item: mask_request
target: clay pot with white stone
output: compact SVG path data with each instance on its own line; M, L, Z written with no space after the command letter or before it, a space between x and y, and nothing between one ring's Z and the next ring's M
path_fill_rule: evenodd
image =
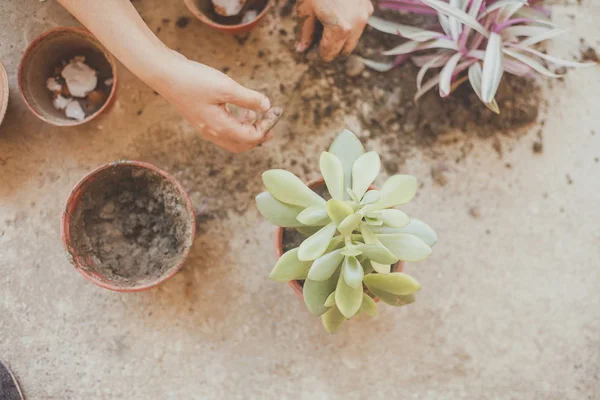
M58 27L44 33L34 39L25 51L21 59L18 72L18 86L26 105L38 118L55 126L76 126L92 120L109 108L115 98L117 83L117 69L115 59L94 36L84 29L73 27Z
M9 96L8 76L4 65L0 61L0 124L1 126L7 108Z
M235 34L240 34L248 32L258 25L267 13L274 3L274 0L184 0L185 5L194 16L207 25L213 28L223 32Z
M61 223L61 235L69 259L76 269L89 281L103 288L121 292L135 292L149 289L162 283L174 276L182 267L192 247L196 229L195 216L191 200L182 186L173 176L153 165L137 161L116 161L100 167L88 174L75 186L68 199Z

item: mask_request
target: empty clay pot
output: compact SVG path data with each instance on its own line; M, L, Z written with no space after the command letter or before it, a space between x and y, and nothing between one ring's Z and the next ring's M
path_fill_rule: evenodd
M117 73L116 62L110 53L86 30L74 27L59 27L48 31L34 39L25 51L20 62L18 74L18 84L20 92L28 108L37 116L44 121L57 126L73 126L82 124L91 120L106 110L114 99L117 85ZM55 76L55 67L63 61L68 61L76 56L85 56L85 63L98 72L98 87L108 78L112 78L113 82L105 101L101 107L81 121L67 118L62 111L56 110L52 103L52 93L46 88L46 80L50 77Z
M254 28L266 14L273 4L275 0L248 0L248 3L244 10L250 8L258 11L256 18L249 22L245 23L241 23L242 15L230 17L224 17L217 14L214 10L211 0L184 0L184 3L192 14L201 21L211 27L220 31L235 34L239 34L247 32Z
M278 260L284 253L283 244L283 239L284 229L294 229L292 228L287 228L277 227L275 233L275 252ZM289 285L296 294L301 298L303 298L303 287L300 281L295 280L287 282ZM324 185L325 183L323 177L314 181L309 182L307 186L312 189ZM403 263L404 262L400 261L391 267L394 272L402 272L403 268ZM379 190L376 187L371 185L368 190ZM374 301L378 302L379 298L375 297Z
M179 182L169 174L153 165L137 161L116 161L102 166L85 176L75 187L69 197L62 219L61 229L62 239L71 262L86 279L103 288L123 292L134 292L149 289L169 279L180 270L191 249L195 234L195 217L191 200Z
M0 61L0 125L2 122L7 109L9 96L8 76L4 66Z

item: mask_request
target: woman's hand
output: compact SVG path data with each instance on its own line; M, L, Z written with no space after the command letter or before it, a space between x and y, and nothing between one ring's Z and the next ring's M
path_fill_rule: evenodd
M171 59L164 63L165 68L155 84L151 84L166 100L175 105L187 121L194 126L203 137L223 148L235 153L243 152L271 138L270 131L282 114L282 108L272 107L269 99L261 93L245 88L218 70L188 59L175 51L169 50ZM226 103L256 112L257 118L237 118L225 107Z
M295 49L300 52L304 51L311 45L317 19L322 23L324 28L320 46L320 55L326 61L330 61L340 54L347 55L353 51L361 36L368 19L372 14L374 10L371 0L298 0L297 7L300 29L300 38Z
M247 150L271 138L269 132L282 114L282 108L272 107L267 96L241 86L221 72L202 64L189 60L180 54L167 48L147 26L129 0L57 0L77 18L128 68L136 75L178 108L182 114L199 132L202 136L223 148L238 153ZM225 107L226 103L250 110L238 120ZM259 113L258 120L254 112Z

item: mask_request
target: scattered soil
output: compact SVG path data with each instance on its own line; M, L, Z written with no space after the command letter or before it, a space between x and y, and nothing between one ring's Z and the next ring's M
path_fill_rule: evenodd
M180 17L176 20L176 25L177 27L182 29L186 27L189 23L190 21L188 17L182 17L184 16ZM163 21L164 23L164 20Z
M581 38L580 40L580 44L581 60L583 62L589 61L599 63L600 59L595 49L586 43L585 39Z
M437 87L433 89L415 104L413 98L416 92L416 76L419 69L409 61L384 74L367 69L362 70L356 63L356 57L340 58L329 64L320 60L315 44L307 54L297 55L297 62L307 64L307 73L297 86L304 106L298 120L302 124L311 123L318 126L339 111L342 115L358 115L365 130L363 137L374 138L383 144L390 155L382 154L383 163L389 173L396 173L398 159L415 147L428 148L445 140L439 140L447 133L461 131L467 135L486 138L502 134L511 134L537 120L541 100L539 88L534 81L505 74L496 97L502 113L498 116L486 108L473 92L467 81L446 98L440 98ZM382 33L367 26L355 53L366 58L389 62L389 57L381 57L380 53L403 42L402 38ZM377 13L384 18L417 26L418 20L387 11Z
M121 165L103 171L91 184L81 198L81 202L71 221L71 229L73 233L74 246L83 259L92 260L86 267L91 271L99 274L107 281L124 286L140 284L158 279L168 270L179 263L183 255L191 245L191 220L185 206L185 201L175 187L158 174L139 167Z

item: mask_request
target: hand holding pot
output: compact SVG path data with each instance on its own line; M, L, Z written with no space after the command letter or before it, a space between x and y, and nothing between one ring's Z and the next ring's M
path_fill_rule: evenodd
M311 45L317 20L323 24L323 34L320 45L320 55L326 61L330 61L340 54L347 55L351 53L358 43L368 19L372 14L374 10L371 0L298 0L297 7L298 18L301 25L300 38L295 49L300 52L304 51Z

